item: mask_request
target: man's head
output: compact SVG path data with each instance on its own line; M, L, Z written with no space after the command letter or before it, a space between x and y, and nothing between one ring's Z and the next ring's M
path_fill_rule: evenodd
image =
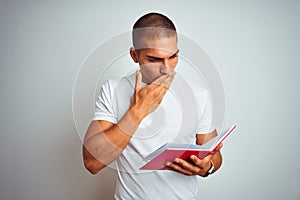
M150 13L143 16L137 20L133 27L132 35L133 43L134 47L130 49L130 54L135 63L139 63L143 77L143 81L146 83L150 83L160 76L164 74L168 74L172 73L177 64L178 60L178 56L177 37L176 29L173 23L170 19L163 15L158 13Z
M173 36L177 37L176 29L175 26L171 20L167 17L161 14L157 13L149 13L139 18L133 26L133 30L132 34L133 44L134 48L139 49L143 48L143 39L147 38L149 40L154 40L159 39L165 37L173 37Z

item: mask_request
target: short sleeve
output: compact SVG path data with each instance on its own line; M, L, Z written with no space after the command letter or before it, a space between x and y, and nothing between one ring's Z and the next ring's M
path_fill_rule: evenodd
M108 80L106 83L102 85L100 92L96 100L95 107L95 113L93 119L94 120L103 120L108 121L113 123L117 123L117 116L113 108L113 104L112 99L113 88L110 82Z
M212 122L213 122L213 107L211 99L211 97L208 90L205 88L198 88L198 90L196 96L198 100L198 121L196 133L203 134L212 132L215 128Z

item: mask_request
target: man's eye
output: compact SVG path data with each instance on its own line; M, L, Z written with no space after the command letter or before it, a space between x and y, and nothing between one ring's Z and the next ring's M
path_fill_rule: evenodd
M159 62L161 60L158 59L153 58L149 59L149 62Z

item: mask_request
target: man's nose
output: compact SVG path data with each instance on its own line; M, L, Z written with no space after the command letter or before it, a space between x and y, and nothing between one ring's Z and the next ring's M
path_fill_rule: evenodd
M161 74L170 74L171 73L171 69L169 65L169 62L168 61L164 61L164 63L160 66L160 70Z

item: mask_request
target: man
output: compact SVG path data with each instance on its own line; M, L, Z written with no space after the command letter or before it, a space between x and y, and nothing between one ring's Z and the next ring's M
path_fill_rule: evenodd
M176 74L174 70L178 62L178 52L176 28L171 20L162 14L154 13L149 13L137 20L133 27L133 46L130 50L130 55L134 62L139 64L140 69L135 74L124 77L119 80L110 80L103 85L96 103L96 111L95 116L86 133L83 148L84 166L94 175L115 160L118 171L118 177L115 194L115 199L198 199L198 181L196 176L206 177L218 170L222 162L220 150L223 145L219 145L213 154L201 159L195 156L191 156L191 163L181 159L176 159L170 163L166 163L166 170L146 171L138 170L144 163L143 158L166 142L187 143L196 143L200 145L217 135L216 131L212 126L212 108L208 92L203 88L199 87ZM190 98L188 107L179 104L177 100Z

